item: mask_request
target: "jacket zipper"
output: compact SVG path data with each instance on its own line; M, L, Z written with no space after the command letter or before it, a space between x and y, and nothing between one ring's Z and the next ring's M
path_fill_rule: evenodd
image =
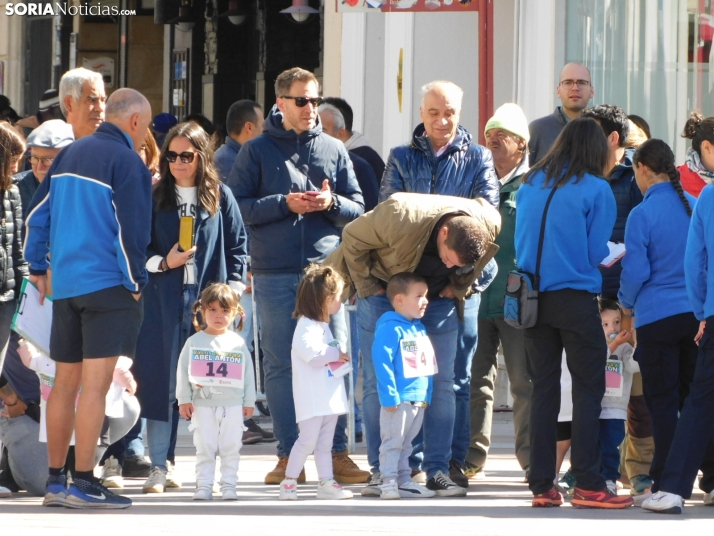
M300 216L301 243L301 253L300 262L302 265L302 261L305 257L305 241L304 234L305 218L304 214ZM296 139L296 151L299 157L300 144L299 135ZM305 182L303 191L306 192L308 187L308 178L305 174L304 180Z
M438 167L438 159L439 158L435 159L435 164L433 165L432 172L432 176L430 194L435 194L436 179L436 175Z

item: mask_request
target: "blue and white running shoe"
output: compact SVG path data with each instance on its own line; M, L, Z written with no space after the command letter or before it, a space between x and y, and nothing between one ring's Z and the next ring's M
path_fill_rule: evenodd
M50 507L64 507L67 493L66 484L66 478L65 474L60 476L49 476L46 485L46 493L43 502L43 506Z
M66 498L64 504L65 508L82 509L88 509L92 508L101 509L121 509L130 507L132 503L131 499L113 493L97 481L89 481L78 479L67 489Z

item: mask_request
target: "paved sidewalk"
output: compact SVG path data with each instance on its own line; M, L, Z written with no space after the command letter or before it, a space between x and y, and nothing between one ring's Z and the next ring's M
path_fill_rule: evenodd
M185 486L177 492L160 495L142 495L141 489L142 480L126 480L125 493L134 499L134 506L124 511L80 511L42 508L40 499L17 494L12 499L0 499L0 534L24 536L32 534L115 535L171 534L175 535L230 534L261 536L296 534L338 534L345 536L356 534L452 535L463 534L475 535L604 534L711 534L714 509L702 506L700 493L696 493L682 516L660 516L633 508L623 511L576 510L568 505L545 510L530 508L530 492L523 482L523 475L512 453L506 449L498 449L489 460L485 479L473 482L466 498L440 498L416 500L387 501L361 498L358 493L361 486L349 486L357 495L352 501L315 501L316 472L311 457L306 466L308 483L300 487L300 500L292 503L279 503L277 486L265 486L262 482L264 475L275 463L274 444L261 444L244 447L241 465L238 502L223 503L217 494L212 502L192 502L191 497L194 485L192 449L182 445L177 467ZM354 458L361 467L366 467L365 447L361 443ZM181 444L185 445L187 437L183 435Z

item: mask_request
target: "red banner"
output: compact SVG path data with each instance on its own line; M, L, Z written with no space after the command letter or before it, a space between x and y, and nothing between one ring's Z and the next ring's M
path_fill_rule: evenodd
M336 0L337 7L337 11L341 13L358 12L388 12L392 13L405 12L474 12L478 11L479 2L472 0L360 0Z

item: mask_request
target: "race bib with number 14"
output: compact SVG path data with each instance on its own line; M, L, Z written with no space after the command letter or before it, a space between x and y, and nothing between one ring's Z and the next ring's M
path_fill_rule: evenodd
M428 336L420 334L415 337L406 338L401 340L400 345L404 375L405 378L411 378L435 375L438 371L434 350Z
M227 352L210 349L192 348L191 351L189 373L189 382L203 387L210 386L222 386L240 388L244 388L244 372L245 358L242 352Z

